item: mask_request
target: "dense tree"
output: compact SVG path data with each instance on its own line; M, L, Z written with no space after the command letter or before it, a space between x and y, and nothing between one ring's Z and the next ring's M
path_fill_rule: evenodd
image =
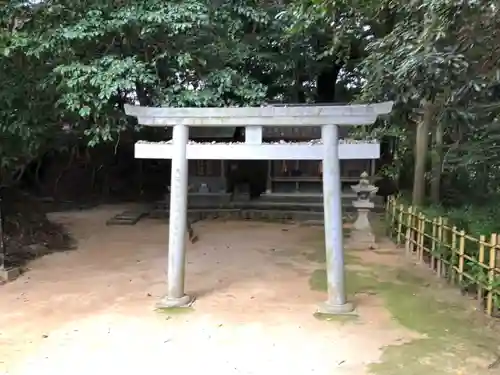
M468 173L484 169L481 161L496 156L496 143L484 135L495 129L495 118L498 118L499 52L497 40L499 35L500 15L497 9L488 2L465 3L435 0L423 2L410 2L400 7L392 32L383 38L375 40L368 46L369 56L362 62L367 81L364 90L364 99L391 98L398 102L400 110L396 115L408 118L406 130L413 134L416 126L415 171L413 194L414 205L422 205L425 194L424 174L427 170L427 148L429 133L434 133L433 167L434 201L438 199L438 189L442 170L446 167L456 173L467 169ZM405 126L401 121L394 126ZM490 174L487 178L497 178ZM482 187L481 192L487 193ZM446 143L444 150L442 142Z
M330 44L332 29L322 27L319 15L310 26L301 26L308 15L298 12L296 7L290 4L257 2L251 0L210 2L205 0L175 1L134 1L74 2L55 0L48 2L11 1L1 11L2 49L0 81L4 103L0 111L2 138L10 141L2 143L3 183L21 176L27 165L59 145L71 148L80 143L94 145L117 138L117 134L131 127L121 110L125 102L138 102L144 105L202 106L255 105L267 101L302 102L311 101L350 101L356 83L356 67L363 55L365 37L354 20L358 13L350 12L346 4L340 18L350 16L344 35L335 47L335 55ZM357 30L354 36L346 29L352 26Z
M340 61L344 56L337 47L357 45L361 46L360 60L351 60L341 70L351 72L362 91L357 100L366 102L391 99L396 102L395 110L390 118L371 129L372 136L378 137L391 136L397 139L393 164L385 166L382 172L398 181L401 187L413 190L413 204L420 205L427 203L429 197L433 203L448 207L448 212L463 225L467 221L479 232L498 231L498 206L485 202L497 202L499 197L498 143L500 98L500 12L497 6L487 1L470 2L437 0L371 2L367 1L345 2L341 0L295 0L292 7L299 29L330 31L330 40L324 48Z
M123 115L122 107L125 102L138 102L144 105L208 106L255 105L267 101L300 102L332 102L396 100L396 109L391 117L371 129L373 137L396 136L398 140L394 165L385 167L385 172L401 180L413 180L414 204L422 204L429 196L436 202L459 205L470 199L498 194L498 135L500 36L500 10L486 1L469 2L437 0L415 1L393 1L298 0L287 2L260 2L249 0L211 2L204 0L175 1L137 0L75 2L56 0L32 3L17 0L6 2L0 11L0 78L2 101L0 109L1 163L3 183L9 183L21 176L27 164L54 149L116 140L118 133L133 127ZM404 176L409 171L415 175Z
M96 2L51 1L34 4L12 1L0 11L2 56L0 60L0 82L2 89L2 105L0 109L2 177L3 184L22 175L24 168L33 160L56 147L55 139L65 134L63 144L80 140L91 145L116 138L116 134L129 126L121 110L124 103L137 101L145 105L199 105L258 104L266 97L266 88L245 66L266 60L259 54L268 46L260 47L259 29L268 27L274 18L265 9L227 2L216 4L207 1L167 2L154 1ZM269 49L268 54L279 54ZM265 58L272 62L273 56Z

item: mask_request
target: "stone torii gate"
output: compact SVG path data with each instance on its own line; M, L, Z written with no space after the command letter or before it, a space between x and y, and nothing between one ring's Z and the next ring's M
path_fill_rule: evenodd
M375 142L339 143L338 126L372 125L379 115L390 114L393 105L392 101L368 105L281 107L268 106L264 107L196 108L153 108L125 105L125 111L127 115L136 117L140 125L160 127L173 126L173 140L166 142L136 142L135 147L135 157L143 159L172 159L168 256L167 295L158 304L159 308L189 306L193 298L185 294L184 286L185 276L188 174L188 159L211 160L323 160L323 186L325 242L328 297L326 302L320 305L319 312L331 314L342 314L351 312L354 308L346 299L344 281L344 264L340 169L340 159L375 159L380 157L380 144ZM322 126L322 140L303 143L262 143L262 130L263 126L281 127ZM190 126L203 127L245 127L245 143L189 143L189 130Z

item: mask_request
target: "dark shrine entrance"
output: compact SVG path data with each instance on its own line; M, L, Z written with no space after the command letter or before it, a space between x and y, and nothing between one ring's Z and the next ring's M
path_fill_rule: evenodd
M226 192L236 197L240 193L247 195L252 200L257 198L266 191L267 180L269 163L264 160L230 160L225 163ZM233 136L233 142L245 142L245 127L236 127Z
M192 192L217 193L240 193L251 194L254 199L265 192L280 194L322 194L322 167L320 161L310 160L189 160L189 184ZM265 127L263 131L263 141L271 143L289 142L303 142L321 138L321 132L319 127ZM221 143L244 142L244 126L235 128L205 128L203 134L197 132L197 128L191 128L190 139L199 143ZM344 191L349 194L351 185L358 182L360 174L365 171L374 177L377 169L374 160L353 159L340 161L342 186ZM344 139L348 138L347 129L341 127L339 131L339 138Z

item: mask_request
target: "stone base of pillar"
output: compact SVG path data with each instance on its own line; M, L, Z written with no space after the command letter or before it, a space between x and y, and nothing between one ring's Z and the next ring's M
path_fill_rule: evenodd
M377 245L375 239L375 237L371 231L367 230L353 230L345 244L345 247L349 249L358 250L373 249L377 249Z
M183 297L177 298L173 298L166 296L156 303L156 307L157 309L180 308L184 308L191 307L195 300L195 298L191 296L185 295Z
M320 304L316 312L317 314L328 315L356 315L355 309L353 304L349 302L341 305L334 305L327 301Z

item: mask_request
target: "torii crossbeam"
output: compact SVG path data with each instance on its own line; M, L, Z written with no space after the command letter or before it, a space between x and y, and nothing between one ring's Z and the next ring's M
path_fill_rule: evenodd
M137 118L140 125L162 127L173 126L173 139L168 142L137 142L135 146L135 158L172 159L168 256L168 282L167 295L159 302L158 307L176 307L189 305L193 299L184 291L188 179L188 159L255 160L323 160L323 188L325 244L328 293L327 301L320 305L320 312L331 314L343 314L352 312L353 306L346 299L344 281L344 262L340 170L340 159L374 159L380 157L380 146L378 142L339 143L338 126L367 125L373 124L379 115L390 114L393 105L392 101L368 105L279 107L181 108L151 108L125 105L126 114ZM322 126L322 140L303 143L283 144L266 144L262 142L262 130L264 126L281 127ZM189 141L189 126L226 127L245 126L245 143L228 144L197 144Z

